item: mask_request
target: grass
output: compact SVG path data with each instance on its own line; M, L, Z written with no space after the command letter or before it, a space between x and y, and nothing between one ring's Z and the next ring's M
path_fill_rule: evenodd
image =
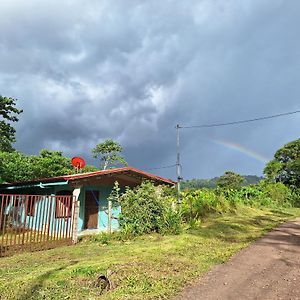
M225 262L235 253L281 222L300 215L300 209L288 209L272 210L240 207L235 214L212 216L198 226L184 231L181 235L174 236L148 235L124 242L114 241L108 241L108 245L89 241L81 242L75 246L63 247L41 252L28 253L0 259L0 299L163 299L171 297L181 290L185 284L197 276L205 272L213 265ZM113 289L108 292L103 292L97 279L101 274L108 275L113 285Z

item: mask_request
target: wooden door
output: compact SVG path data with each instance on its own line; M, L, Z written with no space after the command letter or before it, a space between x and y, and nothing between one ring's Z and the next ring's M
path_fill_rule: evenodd
M85 196L85 229L91 229L98 228L98 221L99 201L99 192L97 191L86 191Z

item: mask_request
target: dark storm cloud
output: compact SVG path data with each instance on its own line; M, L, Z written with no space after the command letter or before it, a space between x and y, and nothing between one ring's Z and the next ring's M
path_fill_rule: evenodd
M50 1L9 1L0 3L0 94L17 98L24 111L17 126L18 138L17 148L28 153L36 153L42 148L62 150L68 155L82 155L88 159L91 147L107 138L117 139L124 146L126 157L132 166L148 168L175 163L175 127L177 123L189 125L237 120L299 109L300 89L299 81L300 65L300 42L299 38L300 18L300 1L269 0L259 1L210 0L181 2L173 1ZM228 169L244 173L261 173L264 163L249 155L215 143L215 139L223 139L270 158L275 150L288 141L298 138L299 116L235 127L181 131L183 168L185 178L216 176ZM156 171L168 177L174 177L174 169Z

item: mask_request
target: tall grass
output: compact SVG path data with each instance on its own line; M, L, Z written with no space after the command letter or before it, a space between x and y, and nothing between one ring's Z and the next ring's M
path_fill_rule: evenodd
M127 188L123 194L119 194L119 188L117 183L110 197L121 206L121 213L119 217L120 229L121 238L129 239L135 236L152 233L154 232L164 234L177 234L181 232L182 224L188 222L191 224L205 219L208 215L215 214L221 214L235 211L238 206L261 207L265 207L278 208L283 207L287 208L300 205L299 195L281 183L269 183L262 181L256 185L245 186L240 188L226 188L187 190L182 192L182 204L176 206L176 190L160 186L156 186L151 182L144 182L139 186L133 189ZM108 237L104 236L99 239L105 243ZM120 235L116 236L119 240Z
M213 190L209 189L187 190L182 193L183 202L182 205L182 216L185 221L189 221L194 219L198 220L204 218L210 214L215 213L225 213L231 210L235 210L238 204L253 207L271 207L275 208L286 207L299 207L300 201L299 196L299 192L292 190L281 183L269 183L262 181L257 185L246 186L239 189L220 189L218 188Z

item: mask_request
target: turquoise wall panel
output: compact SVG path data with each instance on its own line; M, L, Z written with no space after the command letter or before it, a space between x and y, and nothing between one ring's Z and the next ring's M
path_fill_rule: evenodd
M103 231L107 230L108 220L108 198L111 192L113 187L111 186L87 186L86 188L85 186L85 191L91 190L98 191L99 193L98 206L99 204L98 219L98 229L103 230ZM118 218L118 217L120 213L121 209L118 205L118 207L113 208L112 213L113 217ZM119 223L117 219L113 219L112 222L112 228L114 229L118 229L119 227ZM84 202L82 206L81 204L82 215L84 215ZM83 227L81 227L82 231Z
M55 232L59 227L62 230L67 230L68 225L63 218L55 218L55 199L47 196L48 195L55 196L56 193L63 190L73 191L75 189L70 185L65 185L63 186L57 186L49 188L39 188L31 189L30 193L22 190L22 194L33 194L46 195L40 201L36 202L34 209L34 216L26 216L26 226L32 229L38 230L42 230L43 226L48 226L50 232ZM112 190L113 186L86 186L81 188L78 201L80 202L79 210L78 229L79 232L84 230L85 210L85 192L89 190L99 191L99 199L97 199L98 205L98 229L105 231L107 230L108 220L108 198ZM121 211L120 206L114 206L112 210L112 229L119 229L119 223L117 219ZM18 223L24 222L25 218L25 207L20 206L19 211L15 215L15 225ZM11 205L6 208L6 213L13 208Z
M48 232L53 235L58 232L60 237L65 236L70 233L71 219L69 218L56 218L55 213L55 198L50 196L44 196L39 198L35 203L33 209L33 216L25 215L26 208L25 207L25 199L22 200L19 205L12 205L13 199L13 195L11 198L11 202L6 208L4 213L9 214L10 218L10 222L17 226L25 225L25 228L43 232L44 233Z
M80 193L78 200L79 200L79 211L78 226L78 230L79 232L84 229L84 220L85 214L84 210L85 206L85 189L86 188L82 187Z

